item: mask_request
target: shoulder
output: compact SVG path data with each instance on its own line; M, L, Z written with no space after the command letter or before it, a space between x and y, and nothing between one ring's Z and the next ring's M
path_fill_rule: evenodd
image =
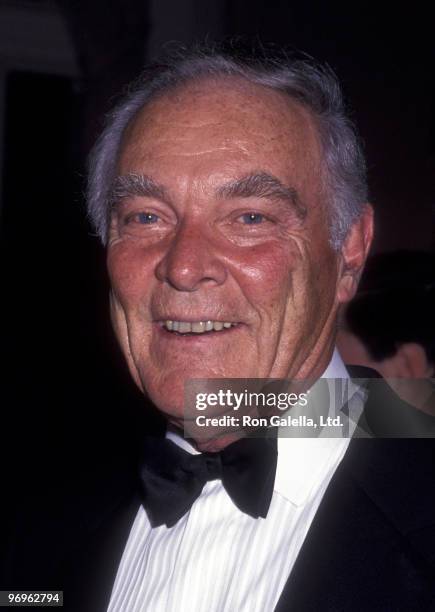
M82 547L88 538L125 499L134 495L136 479L136 460L132 457L117 457L109 460L88 463L86 467L74 473L70 471L64 475L64 479L40 490L23 492L15 497L14 502L11 506L5 526L5 535L0 558L0 577L2 588L30 589L45 588L59 589L65 579L62 573L65 560Z
M433 439L405 439L358 439L352 440L343 464L343 468L351 478L364 492L377 509L382 517L412 548L435 568L435 468L434 455L435 445Z
M358 423L361 429L371 437L382 438L420 438L435 439L435 417L414 407L401 399L375 370L361 366L347 366L348 371L356 384L365 388L368 394L361 419Z

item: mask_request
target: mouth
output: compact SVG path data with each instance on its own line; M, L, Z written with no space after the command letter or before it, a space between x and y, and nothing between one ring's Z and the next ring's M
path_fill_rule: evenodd
M181 336L190 336L209 335L217 333L225 333L238 326L238 322L212 320L199 321L168 320L158 322L162 329L171 334Z

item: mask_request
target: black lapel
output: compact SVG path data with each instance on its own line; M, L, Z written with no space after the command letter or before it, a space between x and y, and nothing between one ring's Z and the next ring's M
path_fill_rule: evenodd
M277 612L289 610L307 611L368 610L405 610L430 609L432 599L435 595L428 554L434 541L433 518L412 516L410 511L417 498L411 496L407 514L402 504L396 506L386 491L381 490L392 459L397 458L395 478L388 485L390 489L400 492L400 467L409 455L409 447L426 441L386 440L351 440L348 452L334 475L312 524L278 604ZM425 551L420 544L425 538L421 529L423 523L432 542ZM379 466L383 472L377 480L376 471ZM429 481L425 479L426 485L425 497ZM375 469L375 478L370 474ZM417 533L415 540L410 536Z
M300 612L350 610L410 610L431 609L435 604L435 522L433 517L435 472L433 458L433 440L417 440L353 439L350 443L344 458L334 475L317 512L277 606L276 611L296 610ZM369 407L376 409L375 403L369 395Z
M59 487L44 491L40 497L19 503L14 521L9 525L9 546L0 552L1 557L5 556L0 578L3 589L64 590L64 609L69 612L102 612L106 610L120 560L134 519L140 503L137 491L137 460L132 458L126 461L122 458L104 464L84 474L78 470L73 474L66 475Z
M107 470L107 476L102 477L101 472L98 477L89 481L92 489L92 481L95 486L88 494L79 496L81 508L74 508L78 516L86 517L76 529L75 543L65 556L63 563L64 609L69 612L106 612L117 570L135 517L139 508L140 502L137 490L136 465L129 465L113 470Z

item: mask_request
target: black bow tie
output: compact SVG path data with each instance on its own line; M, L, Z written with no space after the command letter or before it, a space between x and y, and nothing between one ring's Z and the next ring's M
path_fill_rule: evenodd
M214 453L190 454L168 439L156 438L147 438L140 473L142 488L142 500L152 527L164 524L171 528L188 511L201 492L206 482L210 480L221 479L224 487L237 507L243 512L257 518L266 517L269 507L273 491L277 459L277 447L276 438L266 438L243 438L229 445L221 451Z

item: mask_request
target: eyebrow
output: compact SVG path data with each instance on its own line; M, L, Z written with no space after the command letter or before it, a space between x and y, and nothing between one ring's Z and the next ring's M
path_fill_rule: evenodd
M119 176L115 178L109 191L109 201L111 208L122 199L126 197L139 196L159 199L163 201L167 201L166 191L162 185L160 185L148 176L131 173Z
M307 212L306 206L301 201L296 189L285 185L276 177L266 172L256 172L231 181L221 186L216 190L219 198L247 198L254 197L281 200L292 205L301 221L305 219ZM110 207L114 206L125 197L138 196L160 199L165 202L169 200L165 188L146 175L131 173L127 174L116 177L109 191L109 199Z
M230 182L218 188L217 193L220 198L248 198L252 197L273 199L280 200L291 204L294 208L299 218L302 220L306 217L307 211L306 207L301 201L297 191L293 188L285 185L276 177L266 172L256 172Z

